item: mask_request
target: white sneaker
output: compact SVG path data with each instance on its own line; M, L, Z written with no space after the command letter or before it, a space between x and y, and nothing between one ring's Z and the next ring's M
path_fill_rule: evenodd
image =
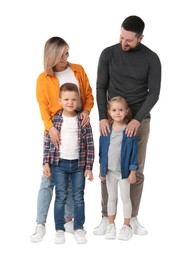
M108 239L116 239L116 229L115 224L108 224L106 231L106 233L105 238Z
M36 226L34 234L31 236L31 242L37 243L42 241L44 236L45 236L46 232L46 230L45 226L41 224L37 224L37 226Z
M143 226L142 227L138 221L137 217L132 217L130 221L130 224L133 230L133 233L139 235L147 235L148 233L148 232Z
M93 233L96 235L105 235L106 233L107 226L109 225L108 219L107 217L103 217L99 225L95 228L94 227Z
M118 239L120 240L124 240L126 241L132 238L133 234L133 232L132 228L126 225L123 225L119 232Z
M64 225L65 231L69 233L72 233L73 235L74 231L74 222L72 221L68 221L70 222L66 222Z
M83 244L87 243L87 240L85 236L86 233L85 230L81 229L78 229L74 231L75 241L76 239L77 244Z
M65 239L64 232L63 230L57 230L55 236L54 243L57 244L64 244L65 243Z

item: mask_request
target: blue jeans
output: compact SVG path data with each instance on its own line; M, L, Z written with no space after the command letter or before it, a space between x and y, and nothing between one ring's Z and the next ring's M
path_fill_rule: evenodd
M45 224L46 222L48 212L51 201L52 198L54 185L53 178L50 178L50 179L44 176L42 176L40 188L38 193L37 206L37 217L36 222L41 224ZM74 213L73 212L73 207L74 209L73 202L71 188L71 179L69 179L68 194L68 195L65 207L65 218L73 218ZM51 169L52 171L52 166Z
M72 188L72 195L74 206L74 230L78 229L82 229L85 221L85 211L84 196L85 182L84 171L78 171L78 160L72 160L60 159L59 165L53 168L53 175L55 187L55 194L56 194L54 211L55 225L56 230L65 230L64 227L65 222L64 217L65 205L67 200L68 194L68 185L70 176L71 176Z

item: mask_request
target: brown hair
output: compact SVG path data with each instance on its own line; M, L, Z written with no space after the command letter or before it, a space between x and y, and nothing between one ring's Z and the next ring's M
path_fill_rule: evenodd
M75 92L79 94L78 88L76 84L72 83L65 83L60 86L59 97L61 97L61 93L66 91Z

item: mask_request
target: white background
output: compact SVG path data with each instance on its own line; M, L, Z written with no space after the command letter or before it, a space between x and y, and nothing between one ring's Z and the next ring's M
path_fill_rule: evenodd
M186 83L186 22L185 1L164 1L136 0L132 1L118 0L103 0L98 2L86 0L40 0L36 1L18 0L7 0L0 4L0 59L1 83L0 100L1 122L0 132L1 140L1 151L0 220L1 259L84 259L93 258L104 259L143 259L147 260L166 259L187 259L185 236L187 232L186 189L187 178L186 167L186 97L185 93ZM95 180L91 183L87 182L85 194L86 206L86 226L88 242L86 245L77 245L69 233L66 237L66 245L54 245L53 201L52 202L47 221L47 234L42 243L34 244L30 242L30 236L35 229L36 202L42 171L42 152L43 126L35 96L36 80L38 76L43 70L43 48L47 39L53 36L59 36L65 39L70 45L70 54L69 61L73 63L80 63L85 68L95 97L97 63L101 51L106 47L118 42L121 23L128 16L133 14L142 17L146 25L142 43L148 46L159 55L162 65L162 86L160 99L152 111L151 133L149 141L145 171L145 184L139 216L139 220L149 231L148 236L134 236L129 242L117 241L106 241L104 237L97 237L92 234L93 229L99 222L101 218L100 195L100 183L98 177L98 118L96 102L91 114L96 150L96 157L94 167ZM120 200L116 224L120 229L123 219Z

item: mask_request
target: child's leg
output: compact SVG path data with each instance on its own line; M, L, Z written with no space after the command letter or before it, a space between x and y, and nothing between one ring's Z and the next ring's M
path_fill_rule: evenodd
M117 210L117 206L118 192L118 181L113 173L114 172L108 171L106 178L106 182L108 194L108 204L107 202L108 219L110 224L114 224L115 219Z
M85 217L85 208L84 195L85 183L85 179L83 171L72 172L72 196L74 204L74 230L81 229L85 228L84 227Z
M128 226L130 225L130 221L132 210L132 206L130 196L130 184L128 183L128 179L121 179L120 181L119 179L120 192L123 204L124 220L124 225L128 225Z
M65 232L64 223L65 225L64 212L65 206L67 198L68 191L68 187L69 175L68 170L69 164L67 160L60 160L59 166L58 167L54 167L54 174L55 194L55 201L54 210L55 226L56 230L64 230Z
M72 186L71 175L69 175L68 193L67 199L65 207L65 218L66 222L67 222L71 221L74 216L74 208L72 196Z

